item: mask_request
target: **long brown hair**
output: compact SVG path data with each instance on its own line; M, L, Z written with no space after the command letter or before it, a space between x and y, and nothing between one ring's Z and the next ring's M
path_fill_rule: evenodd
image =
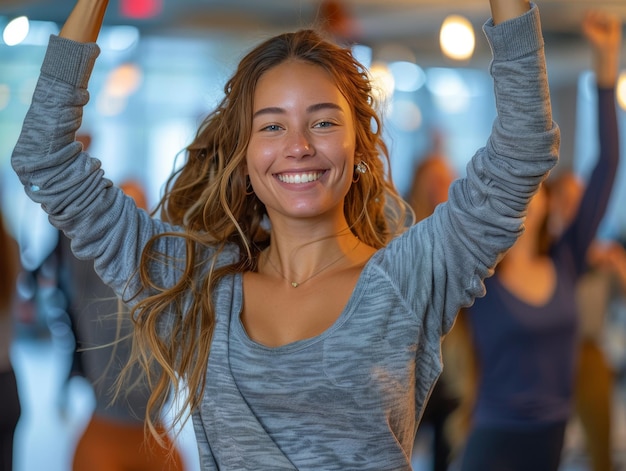
M186 238L186 265L179 283L140 301L132 313L136 323L134 357L149 372L156 361L161 368L150 379L153 390L148 406L147 425L153 433L157 433L151 418L159 416L171 384L177 389L177 379L184 379L190 393L184 400L176 421L183 419L185 405L192 411L200 405L216 312L210 294L225 276L256 269L258 256L269 244L269 235L263 224L266 212L263 202L246 189L245 160L251 129L254 91L259 78L270 69L288 60L299 60L319 66L328 72L352 108L356 129L356 161L363 160L369 168L351 187L345 199L344 211L349 227L361 241L379 249L405 228L406 204L399 196L391 180L388 150L382 138L382 124L378 115L367 70L355 60L349 49L341 47L323 38L319 32L309 29L279 35L263 42L245 56L224 88L225 96L217 107L202 123L193 141L186 149L184 165L168 179L163 197L156 209L164 220L183 227L183 231L173 236ZM201 262L210 265L208 270L201 268L196 258L200 246L212 246L218 255L232 245L237 246L239 257L233 264L216 268L210 260ZM150 273L156 259L164 259L153 252L154 241L173 234L156 235L144 249L140 272L143 285L151 288ZM172 340L158 336L159 319L171 314L172 307L175 312ZM190 288L194 290L190 309L181 312L182 298L189 295Z

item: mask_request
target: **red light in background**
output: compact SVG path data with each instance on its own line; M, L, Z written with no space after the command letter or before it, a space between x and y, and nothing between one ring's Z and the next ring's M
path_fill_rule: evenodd
M120 12L122 16L134 19L147 19L152 18L160 14L162 10L162 0L120 0Z

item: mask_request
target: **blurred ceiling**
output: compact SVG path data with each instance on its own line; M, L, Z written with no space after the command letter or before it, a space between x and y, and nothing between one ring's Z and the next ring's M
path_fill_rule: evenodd
M138 26L144 34L209 36L213 34L260 35L310 26L324 15L323 5L329 0L111 0L105 19L106 24L130 24ZM440 58L438 38L439 28L444 18L451 13L463 14L472 22L477 33L489 14L489 0L342 0L329 2L340 7L342 17L351 37L365 44L378 45L388 42L400 43L408 47L422 59ZM580 20L585 10L591 7L613 11L626 22L626 0L536 0L541 10L544 34L550 46L546 49L567 67L586 59L580 48L585 46L579 35ZM62 23L75 3L75 0L0 0L0 15L10 17L26 15L35 20L44 20ZM150 19L132 20L121 15L124 5L159 6L160 13ZM478 39L476 54L487 58L489 52L485 42Z
M129 23L128 19L120 15L124 5L160 6L161 13L153 19L133 22L142 28L150 31L161 30L188 32L216 29L241 30L257 29L266 31L291 29L309 25L319 16L322 0L111 0L107 13L106 22L112 24ZM479 27L488 15L488 0L342 0L341 4L367 41L390 38L411 38L435 33L443 19L449 13L463 13ZM626 0L539 0L545 33L576 34L582 13L591 6L613 11L626 20ZM27 15L33 19L62 22L75 3L75 0L0 0L0 15L8 16Z

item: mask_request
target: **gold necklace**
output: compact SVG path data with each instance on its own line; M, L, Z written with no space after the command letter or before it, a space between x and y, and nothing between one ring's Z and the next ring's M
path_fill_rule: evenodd
M276 272L278 274L294 288L296 288L307 282L318 275L338 262L343 258L351 253L357 248L361 241L357 238L357 242L356 243L349 252L345 254L343 253L337 258L332 261L320 269L304 280L299 282L290 280L285 276L271 260L268 251L266 258L270 265Z

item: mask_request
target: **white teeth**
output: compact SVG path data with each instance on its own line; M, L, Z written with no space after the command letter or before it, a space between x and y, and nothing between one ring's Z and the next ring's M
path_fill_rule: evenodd
M293 174L278 174L277 177L281 182L293 184L306 183L318 180L323 174L323 172L307 172L309 173Z

